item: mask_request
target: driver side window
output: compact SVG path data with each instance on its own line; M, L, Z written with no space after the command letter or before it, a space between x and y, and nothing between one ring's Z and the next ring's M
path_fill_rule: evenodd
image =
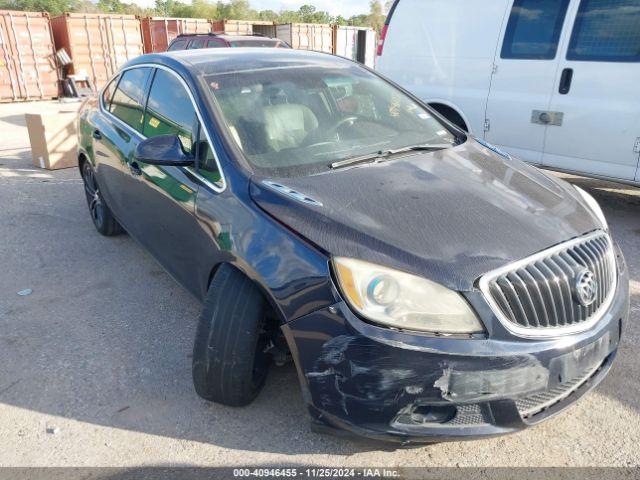
M197 158L196 165L198 173L211 182L218 184L221 180L221 176L211 149L199 122L194 105L184 86L174 74L157 68L149 94L145 116L143 134L148 137L152 137L160 135L177 135L185 152L192 153Z

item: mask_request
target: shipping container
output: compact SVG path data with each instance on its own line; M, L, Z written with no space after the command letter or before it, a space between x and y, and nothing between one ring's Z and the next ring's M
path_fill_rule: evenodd
M0 10L0 101L5 101L48 99L57 97L59 90L59 79L49 16L45 13Z
M132 15L91 14L77 13L67 13L50 19L56 50L63 49L71 56L72 63L66 73L81 76L87 75L95 90L101 88L112 75L124 64L129 60L144 53L140 23L139 19Z
M276 36L276 27L274 22L246 20L218 20L213 22L213 32L218 34L235 35L252 35L257 34L275 38Z
M292 23L288 24L276 25L276 37L286 42L294 49L311 50L329 53L334 53L333 42L333 29L331 25L325 24L313 24Z
M156 17L147 17L141 19L141 25L144 41L145 53L163 52L166 51L169 45L178 35L185 34L206 34L212 32L212 21L200 18L178 18Z
M373 68L375 64L376 50L377 46L376 31L370 28L334 25L334 36L335 54L341 56L357 61Z

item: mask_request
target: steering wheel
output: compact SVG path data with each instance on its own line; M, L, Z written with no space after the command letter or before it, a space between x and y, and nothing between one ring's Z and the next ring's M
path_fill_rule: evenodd
M312 147L324 144L332 143L333 141L340 140L339 130L345 125L349 124L352 125L360 119L356 116L348 116L337 121L332 125L326 129L322 129L322 131L317 130L307 137L303 143L304 147Z

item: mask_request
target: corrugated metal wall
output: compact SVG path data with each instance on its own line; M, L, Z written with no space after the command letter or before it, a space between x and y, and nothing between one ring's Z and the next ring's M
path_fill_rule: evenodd
M144 53L140 21L135 15L115 15L68 13L51 19L52 31L57 49L64 48L70 56L73 62L70 72L77 75L87 75L92 82L95 88L101 88L112 75L127 61Z
M45 13L8 11L0 10L0 101L9 101L54 98L58 96L59 80L55 57L55 50L50 27L49 16Z
M330 53L334 53L333 38L333 26L326 24L311 24L291 23L276 26L276 37L285 41L295 49L310 50Z
M341 27L322 24L304 24L296 23L276 25L272 22L153 17L140 18L130 15L68 13L51 19L43 13L0 10L0 101L55 98L59 91L59 73L54 51L64 48L73 62L66 73L88 76L96 89L101 88L112 75L127 61L144 53L165 51L172 40L180 34L201 33L217 33L231 35L249 35L257 33L278 38L287 42L294 48L338 54L372 66L375 58L375 34L374 30L351 27Z
M204 33L212 33L212 23L216 23L210 20L197 18L179 18L157 17L147 17L140 20L144 41L145 53L162 52L166 51L171 41L181 34Z

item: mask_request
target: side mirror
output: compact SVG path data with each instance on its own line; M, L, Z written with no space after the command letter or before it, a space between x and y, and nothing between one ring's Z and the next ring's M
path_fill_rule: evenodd
M137 145L134 155L135 159L146 164L164 166L192 166L195 161L195 157L191 154L184 151L182 144L177 135L161 135L146 139Z

